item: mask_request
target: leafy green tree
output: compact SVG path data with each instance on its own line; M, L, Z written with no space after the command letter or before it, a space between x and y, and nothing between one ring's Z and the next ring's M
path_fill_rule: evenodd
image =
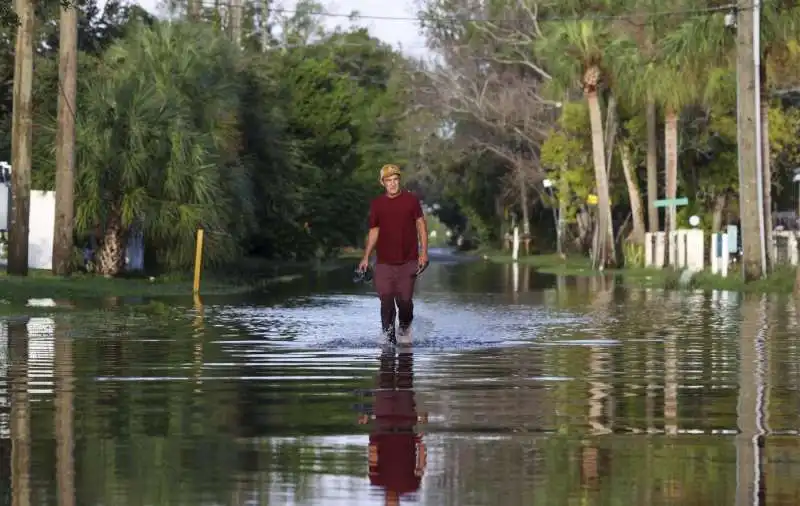
M234 154L238 141L236 117L238 90L236 79L237 54L230 44L206 27L179 23L158 25L153 29L141 25L126 38L114 44L98 62L91 80L83 80L79 91L77 133L76 228L78 233L94 236L99 244L97 255L99 273L116 276L124 266L126 241L132 227L142 227L146 241L158 250L158 258L163 265L173 267L191 263L196 229L207 229L207 258L212 263L232 258L239 248L235 225L241 215L248 216L252 196L246 193L249 186Z

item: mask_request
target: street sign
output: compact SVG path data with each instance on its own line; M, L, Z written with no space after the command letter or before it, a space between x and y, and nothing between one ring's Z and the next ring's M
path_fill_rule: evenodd
M682 198L668 199L656 200L654 203L654 207L657 208L679 206L683 206L688 205L688 198L684 197Z

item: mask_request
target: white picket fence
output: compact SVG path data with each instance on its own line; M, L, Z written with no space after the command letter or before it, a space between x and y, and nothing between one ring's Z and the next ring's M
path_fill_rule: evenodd
M704 270L706 266L706 245L708 244L708 262L712 273L726 276L731 259L738 253L737 230L732 227L728 232L722 232L706 235L699 229L681 229L671 232L646 233L645 242L645 267L662 268L666 266L678 269L686 269L695 272ZM798 266L800 262L800 241L798 232L777 230L773 232L772 255L775 265L787 265Z

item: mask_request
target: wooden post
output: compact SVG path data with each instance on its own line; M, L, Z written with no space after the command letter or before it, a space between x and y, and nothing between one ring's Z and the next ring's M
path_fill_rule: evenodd
M194 267L194 272L193 293L199 293L200 285L200 278L202 262L203 238L204 233L203 229L198 229L196 237L196 249Z
M12 130L11 149L12 153L11 194L11 210L9 218L8 252L7 271L11 275L28 276L29 226L30 196L32 153L32 102L33 66L34 10L32 0L16 0L16 12L20 23L17 29L14 63Z
M73 5L61 5L59 53L59 79L60 91L58 98L56 152L55 201L56 211L55 215L52 272L56 275L64 276L70 273L73 249L74 193L75 110L76 98L77 56L77 7Z

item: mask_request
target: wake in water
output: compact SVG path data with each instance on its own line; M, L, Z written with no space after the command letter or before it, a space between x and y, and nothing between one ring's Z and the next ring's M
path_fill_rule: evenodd
M361 350L373 352L386 342L380 331L378 308L374 297L357 295L331 295L301 298L281 306L244 308L240 307L218 308L215 318L224 323L243 327L249 334L274 346L356 351ZM544 327L551 329L556 326L573 326L586 320L575 316L554 313L541 306L516 307L473 304L468 301L443 298L428 298L415 301L415 315L411 330L413 345L416 351L448 350L452 351L518 345L522 342L535 342Z

